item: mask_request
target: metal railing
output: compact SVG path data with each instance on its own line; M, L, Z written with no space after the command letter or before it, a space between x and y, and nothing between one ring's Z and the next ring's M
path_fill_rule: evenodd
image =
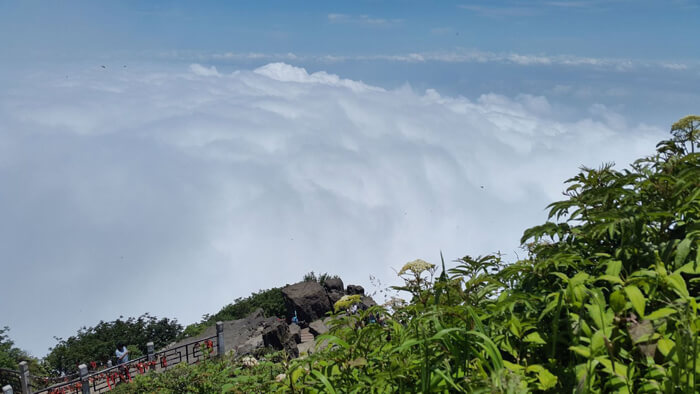
M29 394L79 394L102 393L112 390L116 385L131 382L133 377L151 372L161 372L183 363L189 365L199 363L200 361L225 354L223 334L223 322L216 322L216 335L178 346L155 352L153 342L148 342L147 347L147 355L116 366L93 372L88 372L88 367L84 364L79 365L79 374L60 378L30 377L26 362L20 363L20 371L7 370L7 378L1 374L4 370L0 370L0 384L9 384L16 393ZM46 387L46 385L55 382L56 378L65 380Z
M20 371L10 369L0 368L0 383L1 381L3 386L8 385L16 392L21 392L21 386Z

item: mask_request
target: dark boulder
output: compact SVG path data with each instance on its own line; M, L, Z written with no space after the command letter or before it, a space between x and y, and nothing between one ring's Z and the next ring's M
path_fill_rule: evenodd
M319 319L309 324L309 331L315 336L321 335L327 333L329 330L324 320Z
M287 309L288 316L293 316L296 311L299 319L308 323L309 322L325 317L326 313L330 311L332 307L327 294L319 283L311 281L301 282L286 287L282 289L285 305Z
M344 294L342 292L334 291L330 291L326 294L328 294L329 301L332 307L333 307L338 300L340 300Z
M299 325L293 323L289 325L289 329L290 335L295 341L297 344L301 343L301 329Z
M344 285L342 279L335 277L337 278L326 278L323 283L323 287L325 288L327 292L336 292L343 293L344 287Z
M287 324L283 321L276 318L269 318L265 323L262 335L264 346L279 350L285 350L290 357L296 358L299 354L296 344L297 343L291 335Z
M346 290L346 294L349 295L354 295L358 294L364 296L364 289L362 286L356 285L348 285Z
M371 297L367 296L363 296L361 299L361 304L365 307L362 309L366 309L373 306L376 306L377 304Z

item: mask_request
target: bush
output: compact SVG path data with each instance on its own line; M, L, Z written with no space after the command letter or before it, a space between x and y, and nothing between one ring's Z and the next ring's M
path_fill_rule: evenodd
M111 359L116 362L114 354L117 342L124 342L130 349L139 350L132 353L131 358L135 358L137 354L146 354L147 350L146 343L153 341L156 348L160 348L172 342L182 332L182 327L175 319L159 318L145 314L137 318L119 319L109 322L101 321L94 327L80 329L77 334L66 339L58 339L58 343L45 358L48 369L53 375L58 375L62 372L69 374L76 372L78 364L94 362L105 364Z

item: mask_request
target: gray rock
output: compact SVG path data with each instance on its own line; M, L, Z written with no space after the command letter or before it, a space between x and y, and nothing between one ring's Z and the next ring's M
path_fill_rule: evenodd
M332 308L328 297L322 286L318 282L300 282L283 288L282 292L287 310L289 316L293 316L295 311L300 320L308 322L316 320L325 316Z
M358 294L364 296L364 289L362 286L356 285L348 285L346 291L347 295L354 295Z
M334 291L330 291L326 294L328 294L329 301L331 305L332 308L339 299L344 295L342 292Z
M327 333L329 330L323 320L319 319L309 324L309 329L311 333L315 336L321 335Z
M269 346L279 350L287 350L294 358L297 353L294 349L296 343L289 333L286 323L275 317L265 318L263 313L260 309L243 319L224 322L224 341L226 352L233 353L238 356L253 354L265 346ZM169 345L168 348L198 342L216 335L216 326L209 326L205 331L194 337L187 338L180 342Z
M256 335L251 337L244 343L237 348L236 354L245 355L253 354L265 346L262 335Z
M326 278L323 283L323 287L325 288L327 292L331 292L333 291L341 293L343 293L344 287L342 279L338 278Z
M278 350L285 350L290 357L296 358L299 354L297 346L297 343L290 334L288 326L284 321L277 319L274 320L270 319L265 322L265 328L262 335L264 345Z
M365 309L374 306L378 305L377 304L371 297L367 296L363 296L361 299L361 301L362 305L366 308L362 308Z
M289 325L289 329L290 335L295 341L297 344L301 343L301 328L296 324L293 323Z
M315 342L314 341L310 341L298 345L298 349L301 356L302 355L306 354L307 355L313 353L314 349Z

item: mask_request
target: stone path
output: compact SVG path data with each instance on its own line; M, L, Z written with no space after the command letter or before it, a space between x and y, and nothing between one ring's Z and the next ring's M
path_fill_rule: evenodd
M308 327L301 330L301 334L300 335L301 339L301 343L297 345L300 355L304 353L309 353L313 351L314 343L314 335L310 331Z

